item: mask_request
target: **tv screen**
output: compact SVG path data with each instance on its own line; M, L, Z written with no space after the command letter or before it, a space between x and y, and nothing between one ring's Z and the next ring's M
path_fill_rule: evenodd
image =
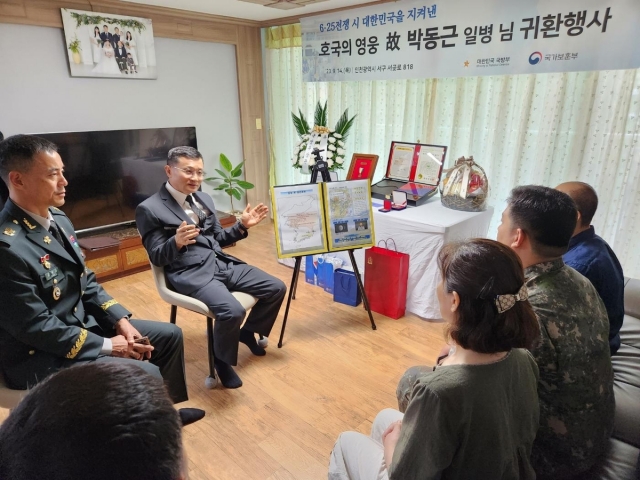
M54 142L65 165L65 176L69 183L66 189L66 203L61 208L71 220L77 232L133 222L137 205L156 192L167 178L164 169L169 149L178 146L189 146L197 148L196 127L170 128L34 134Z

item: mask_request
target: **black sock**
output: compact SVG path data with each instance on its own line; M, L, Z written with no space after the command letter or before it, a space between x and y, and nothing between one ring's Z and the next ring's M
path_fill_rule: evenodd
M214 361L214 366L217 373L223 386L231 389L238 388L242 386L242 381L236 373L232 367L232 366L216 358Z
M239 341L244 344L248 346L252 353L257 356L263 356L266 354L266 350L258 345L254 333L244 328L240 330L240 336Z

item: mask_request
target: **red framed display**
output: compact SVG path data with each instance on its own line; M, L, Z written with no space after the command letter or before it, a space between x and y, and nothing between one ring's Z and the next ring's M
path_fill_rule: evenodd
M346 180L356 180L367 179L372 180L373 176L375 172L379 156L371 154L363 154L355 153L352 157Z
M414 206L422 204L429 198L437 193L437 188L440 181L448 147L440 145L402 142L393 141L390 148L385 178L372 186L372 197L383 199L397 190L405 192L408 198L408 204Z

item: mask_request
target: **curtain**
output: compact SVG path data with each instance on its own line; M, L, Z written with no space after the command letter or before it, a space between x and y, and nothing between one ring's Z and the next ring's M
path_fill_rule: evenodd
M618 256L627 276L640 277L640 242L634 235L640 220L640 70L626 70L529 75L380 81L302 83L301 46L266 50L267 90L273 182L280 185L308 182L309 177L291 168L294 146L298 139L291 120L291 113L301 110L311 123L316 102L328 100L329 126L333 126L346 107L357 118L346 143L347 159L353 153L372 153L380 156L374 182L383 177L392 140L445 145L449 147L445 168L452 166L457 157L471 155L486 170L490 185L489 203L496 208L488 235L493 238L509 192L515 185L538 184L553 187L564 181L578 180L590 183L599 194L599 206L593 222L597 232L610 244ZM348 159L339 178L344 179L349 163Z

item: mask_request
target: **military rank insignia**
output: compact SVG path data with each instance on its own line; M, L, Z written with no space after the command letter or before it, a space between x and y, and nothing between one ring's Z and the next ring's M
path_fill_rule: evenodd
M58 300L60 299L61 295L61 290L60 288L56 286L53 290L53 299L57 301Z
M10 228L5 228L5 230L3 232L4 235L10 236L14 236L16 232L15 231L14 229Z
M25 217L23 220L23 221L27 226L30 230L32 230L36 228L36 225L31 224Z
M47 236L49 235L45 236L43 240L46 244L50 244L51 242L51 240L49 236Z

